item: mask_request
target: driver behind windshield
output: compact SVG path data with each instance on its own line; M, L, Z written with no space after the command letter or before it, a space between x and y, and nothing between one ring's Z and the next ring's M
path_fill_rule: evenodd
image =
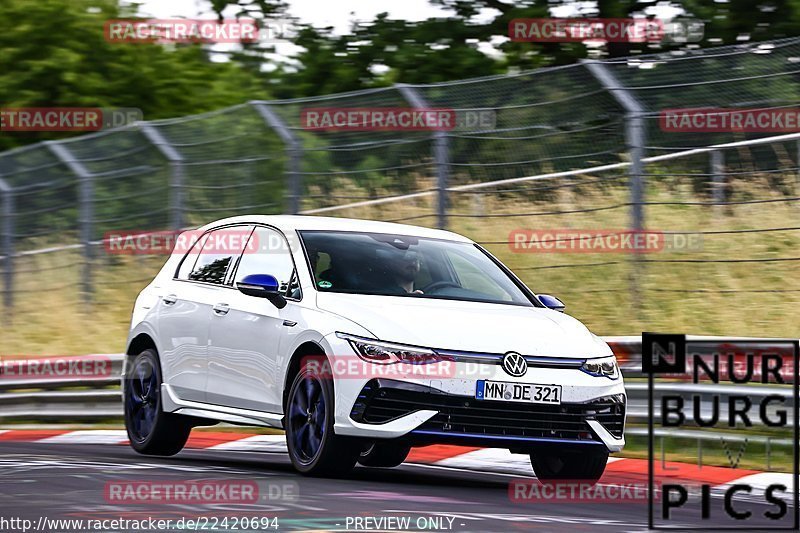
M379 250L378 254L382 259L390 278L390 285L386 290L393 294L424 294L421 290L414 288L415 280L421 269L421 265L419 257L416 251L393 248Z

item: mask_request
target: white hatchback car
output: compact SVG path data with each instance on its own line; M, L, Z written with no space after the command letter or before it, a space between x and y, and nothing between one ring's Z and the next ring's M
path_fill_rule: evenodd
M412 446L442 443L499 447L528 455L539 479L599 479L611 452L623 448L626 398L622 377L610 347L563 311L563 304L554 297L534 294L510 270L472 240L450 232L383 222L304 216L244 216L221 220L202 227L183 249L179 245L154 280L138 295L133 313L123 377L125 420L132 447L143 454L173 455L182 449L192 427L222 422L285 428L291 462L303 474L341 475L356 465L387 467L401 464Z

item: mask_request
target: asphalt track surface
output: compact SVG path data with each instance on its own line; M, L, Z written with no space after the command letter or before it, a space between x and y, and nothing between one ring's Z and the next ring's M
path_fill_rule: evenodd
M497 532L532 531L571 531L630 532L647 530L647 505L643 503L515 503L509 499L508 482L521 476L424 465L405 464L393 469L373 469L357 467L348 479L309 478L296 474L284 453L201 450L186 450L171 458L146 457L137 454L127 446L43 444L14 442L0 442L0 520L15 518L31 520L35 528L41 517L56 519L168 518L173 520L207 517L278 517L278 531L318 531L355 530L353 517L411 517L411 530L419 530L417 519L431 517L440 520L443 527L422 528L429 531L468 531ZM256 480L261 487L273 486L290 487L292 495L256 503L202 505L137 503L121 505L108 503L104 492L108 482L131 481L184 481L199 480ZM712 519L703 523L704 529L713 530L722 525L748 527L745 523L731 523L722 518L722 498L712 498ZM673 524L698 525L699 507L698 503L677 514ZM747 504L756 516L771 508L754 500ZM231 531L230 526L212 529L209 521L206 531ZM370 531L391 530L372 522ZM7 523L3 531L19 531ZM275 531L257 526L253 531Z

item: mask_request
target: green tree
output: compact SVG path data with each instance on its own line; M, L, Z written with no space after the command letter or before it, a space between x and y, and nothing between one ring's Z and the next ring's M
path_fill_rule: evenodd
M212 62L206 49L196 44L167 46L154 44L108 42L103 33L106 20L135 16L135 12L120 9L115 0L42 0L35 2L7 0L0 4L0 105L7 108L76 106L81 107L132 107L141 109L146 119L166 118L211 110L256 98L268 98L265 81L259 76L235 62ZM0 132L0 150L65 134Z
M509 21L519 18L542 18L550 16L554 7L574 7L573 12L581 16L607 18L659 15L660 11L652 11L654 3L637 0L597 0L594 4L572 0L549 2L542 0L430 0L432 4L444 8L451 14L444 18L432 18L418 22L391 19L385 12L368 23L356 24L347 35L335 35L330 28L304 27L293 42L305 50L296 57L300 66L296 69L278 69L274 74L277 94L283 97L303 96L388 85L395 82L414 83L431 83L548 66L570 64L588 56L590 51L584 43L543 43L513 42L507 38ZM743 40L758 41L800 35L800 0L767 0L760 2L741 0L722 2L711 0L687 0L683 2L659 3L658 8L683 8L685 18L699 19L705 26L704 38L698 43L701 47L739 43ZM607 43L600 52L607 57L619 57L686 47L686 43L667 41L660 43ZM495 53L485 53L493 48Z

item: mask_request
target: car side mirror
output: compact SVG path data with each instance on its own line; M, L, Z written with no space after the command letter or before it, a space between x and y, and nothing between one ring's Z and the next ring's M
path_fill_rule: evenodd
M279 293L279 285L278 281L274 276L266 274L251 274L246 276L240 281L236 283L236 288L245 295L256 297L264 298L268 300L279 309L285 308L287 302L284 296Z
M536 296L538 296L539 301L543 304L548 308L560 312L564 312L565 305L562 301L552 295L540 294Z

